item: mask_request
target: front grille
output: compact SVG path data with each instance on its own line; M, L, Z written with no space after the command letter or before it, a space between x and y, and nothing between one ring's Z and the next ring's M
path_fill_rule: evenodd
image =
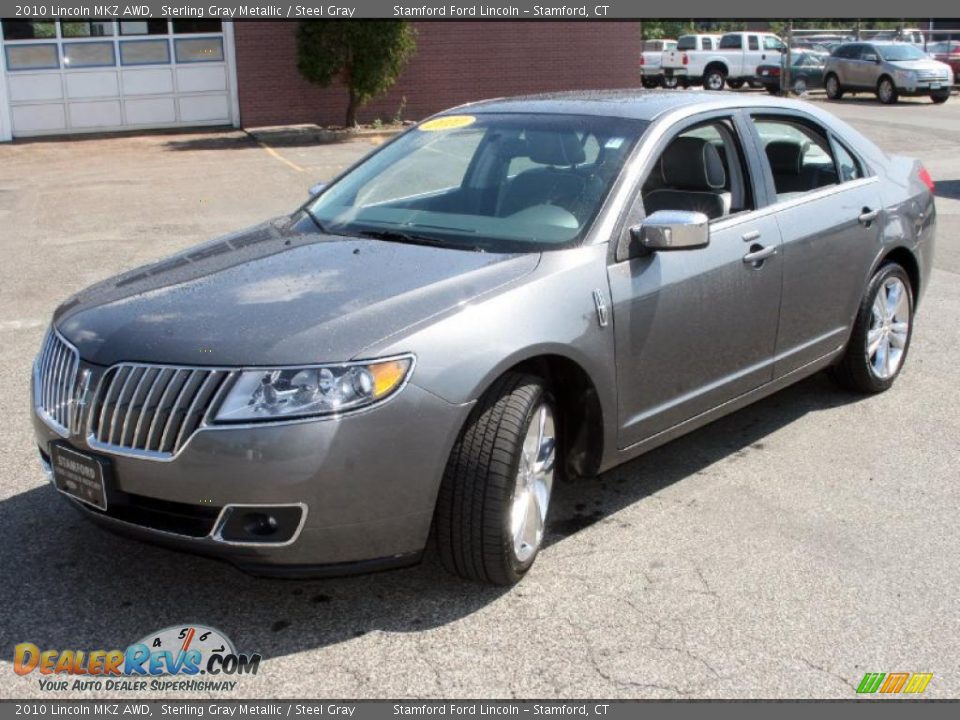
M88 416L90 443L93 447L155 457L173 457L182 448L216 405L231 373L227 370L124 363L110 368L101 380Z
M51 329L47 335L35 365L34 398L36 409L45 422L62 435L67 436L71 430L75 430L79 418L77 401L79 356L77 350Z
M921 70L917 72L918 81L924 81L947 80L947 73L939 70Z

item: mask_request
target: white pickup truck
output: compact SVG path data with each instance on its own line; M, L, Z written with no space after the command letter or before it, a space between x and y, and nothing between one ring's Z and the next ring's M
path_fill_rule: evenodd
M707 90L721 90L726 84L735 89L754 78L757 66L761 64L778 64L782 53L787 48L778 36L768 33L747 31L726 33L708 44L705 39L718 37L709 35L688 35L678 38L677 49L663 53L661 64L665 86L670 84L685 86L702 84Z
M640 65L641 80L643 87L650 89L658 87L662 84L662 78L661 63L664 52L672 50L677 46L677 41L673 39L655 39L643 41L641 46Z

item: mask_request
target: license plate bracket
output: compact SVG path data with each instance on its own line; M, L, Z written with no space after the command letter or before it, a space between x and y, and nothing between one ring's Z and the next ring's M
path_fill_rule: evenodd
M90 505L103 511L107 511L107 480L111 468L109 460L76 450L65 443L55 442L50 444L51 467L53 472L53 483L57 490L72 498Z

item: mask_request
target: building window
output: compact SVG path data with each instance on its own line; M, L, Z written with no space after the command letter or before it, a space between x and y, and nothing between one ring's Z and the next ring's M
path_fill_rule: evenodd
M188 19L184 20L172 20L173 34L189 34L220 33L222 30L222 24L220 20L206 19Z
M136 40L134 41L124 41L120 43L120 56L121 64L125 66L132 65L163 64L170 64L169 46L166 40Z
M8 70L12 71L25 70L51 69L59 67L57 48L56 44L13 45L7 45L5 49Z
M175 44L175 55L177 63L222 62L224 58L222 40L218 38L197 38L195 39L176 39Z
M37 20L2 20L2 26L4 39L11 40L47 39L56 37L56 29L53 21Z
M168 30L168 22L165 18L158 20L126 21L119 21L119 31L121 36L142 35L156 35L167 34Z
M63 48L63 63L65 68L100 67L115 65L113 43L107 42L96 42L94 43L64 43Z
M98 21L61 21L61 35L65 38L106 37L112 36L114 33L112 21Z

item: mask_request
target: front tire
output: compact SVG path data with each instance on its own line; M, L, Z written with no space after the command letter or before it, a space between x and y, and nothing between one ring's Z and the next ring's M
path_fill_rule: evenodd
M889 105L895 104L899 98L899 94L891 78L884 76L878 82L876 93L878 99L881 103Z
M894 262L882 266L871 279L859 308L847 348L839 364L833 368L833 378L845 388L861 393L878 393L889 389L897 378L906 358L912 336L914 303L913 290L909 276L902 266Z
M842 99L844 92L836 75L830 73L825 80L825 88L828 99L833 100L838 100Z
M678 81L677 77L673 76L670 77L664 76L662 80L662 87L666 89L676 89L678 86Z
M945 91L937 92L931 94L931 98L932 102L936 104L940 104L944 103L949 99L950 95L950 90Z
M532 566L541 547L552 488L556 473L557 431L556 405L544 382L536 376L508 372L487 391L472 412L451 453L440 488L434 522L435 537L441 561L448 571L465 578L498 585L512 585L519 581Z

